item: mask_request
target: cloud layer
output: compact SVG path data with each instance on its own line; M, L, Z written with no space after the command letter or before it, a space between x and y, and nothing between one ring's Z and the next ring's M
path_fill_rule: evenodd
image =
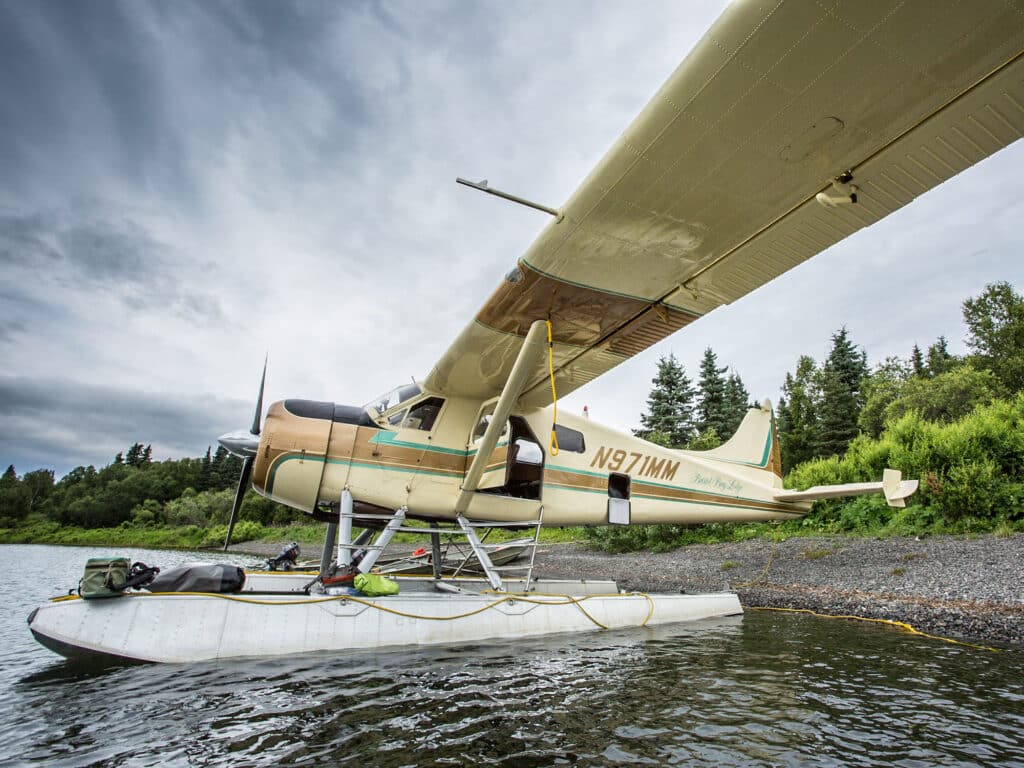
M249 424L263 355L270 351L267 401L293 395L358 404L410 377L423 376L545 224L544 216L456 186L453 177L489 178L495 185L555 206L563 202L722 9L722 3L649 2L636 7L608 2L469 4L458 2L249 3L0 1L0 354L6 363L0 383L0 466L69 468L80 463L102 464L136 440L153 444L157 458L198 455L222 432ZM959 301L996 279L1024 282L1019 251L1024 150L1013 147L732 306L722 309L575 394L566 404L624 430L637 424L658 356L673 350L692 374L706 345L740 373L754 396L773 397L800 353L824 356L831 332L846 324L874 361L944 335L960 339Z

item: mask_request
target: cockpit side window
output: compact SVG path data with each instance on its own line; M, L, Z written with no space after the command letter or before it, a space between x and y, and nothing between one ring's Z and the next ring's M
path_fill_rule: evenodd
M431 397L425 399L411 407L403 424L403 428L427 431L432 430L435 422L445 402L443 398Z

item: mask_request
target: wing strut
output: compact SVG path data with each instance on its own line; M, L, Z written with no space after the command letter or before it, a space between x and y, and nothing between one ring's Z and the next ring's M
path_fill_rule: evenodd
M487 463L489 456L495 447L513 406L520 396L532 371L546 338L546 321L538 320L532 323L497 403L490 422L483 436L474 459L467 472L459 495L455 505L455 513L460 516L467 510Z

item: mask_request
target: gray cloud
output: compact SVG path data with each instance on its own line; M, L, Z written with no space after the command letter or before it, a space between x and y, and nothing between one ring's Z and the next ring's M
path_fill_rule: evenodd
M719 12L722 3L649 2L638 5L585 1L472 4L461 2L329 2L97 0L86 2L0 0L0 345L8 378L0 389L0 439L18 466L100 464L136 440L195 455L219 433L248 423L262 356L270 349L267 401L296 395L355 403L428 370L546 223L545 216L455 186L454 176L488 177L495 186L556 206L565 200ZM967 173L904 210L630 361L567 400L568 409L588 403L595 418L625 430L637 423L658 354L674 351L694 374L705 346L742 375L754 396L772 396L799 353L826 354L829 334L844 324L875 360L941 334L959 337L959 301L995 278L1024 282L1019 260L1023 144Z
M153 445L155 458L201 455L210 444L216 445L216 436L250 423L252 405L239 400L195 396L148 393L129 387L81 384L64 379L48 379L2 376L0 380L0 465L14 464L22 472L42 466L53 467L60 475L79 464L107 464L116 453L136 442Z
M67 213L21 213L0 210L0 265L22 279L10 279L8 293L37 291L40 284L54 284L66 291L112 294L131 309L173 313L192 322L224 323L226 319L217 298L207 293L193 290L175 272L175 255L169 247L158 241L143 227L128 217L108 219L73 218Z

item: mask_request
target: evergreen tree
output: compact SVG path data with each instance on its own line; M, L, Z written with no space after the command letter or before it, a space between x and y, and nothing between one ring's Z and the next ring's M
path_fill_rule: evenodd
M242 459L230 453L222 446L218 446L211 463L211 474L212 490L220 490L236 488L241 473Z
M147 464L151 463L152 453L152 448L151 444L146 446L143 452L142 451L141 462L143 464Z
M729 428L726 433L719 435L722 442L726 441L735 433L750 407L750 396L737 372L731 371L725 383L725 401Z
M29 511L28 495L12 464L7 469L0 478L0 527L11 527L19 520L25 517Z
M797 465L809 460L815 456L815 447L818 443L817 388L818 369L815 360L808 356L801 356L798 361L795 374L787 373L778 410L778 426L783 467L787 472Z
M196 486L196 491L202 491L209 490L211 486L213 474L212 470L211 447L208 446L207 450L201 461L199 476Z
M820 395L818 410L820 416L816 456L842 455L849 443L858 433L858 419L863 403L863 383L869 373L866 354L863 350L858 350L849 339L847 330L844 326L832 336L832 348L819 376L818 386Z
M140 465L143 461L143 445L140 443L134 443L129 449L125 458L125 464L129 466L136 467Z
M118 451L114 458L114 464L119 465L124 464L124 459L123 452Z
M1024 390L1024 297L1017 293L1007 281L987 285L979 297L966 300L963 305L963 317L968 329L967 346L972 351L971 362L979 369L990 370L998 377L1008 392L1014 393Z
M926 377L927 373L922 352L919 346L915 343L912 350L911 359L911 366L913 376L920 378Z
M956 365L957 361L955 357L948 352L947 345L947 339L943 336L939 336L938 340L928 348L927 355L927 370L928 376L933 377L940 375L949 371Z
M648 398L646 413L641 416L641 429L634 430L634 434L645 439L667 440L669 447L683 447L692 439L694 431L693 416L693 402L695 394L691 380L686 376L683 366L679 364L673 354L659 358L657 374L652 380L653 387Z
M735 428L732 424L726 393L726 380L723 375L728 367L718 367L717 356L710 347L705 350L700 369L699 388L699 402L697 408L697 428L700 433L712 428L720 436L731 435Z

